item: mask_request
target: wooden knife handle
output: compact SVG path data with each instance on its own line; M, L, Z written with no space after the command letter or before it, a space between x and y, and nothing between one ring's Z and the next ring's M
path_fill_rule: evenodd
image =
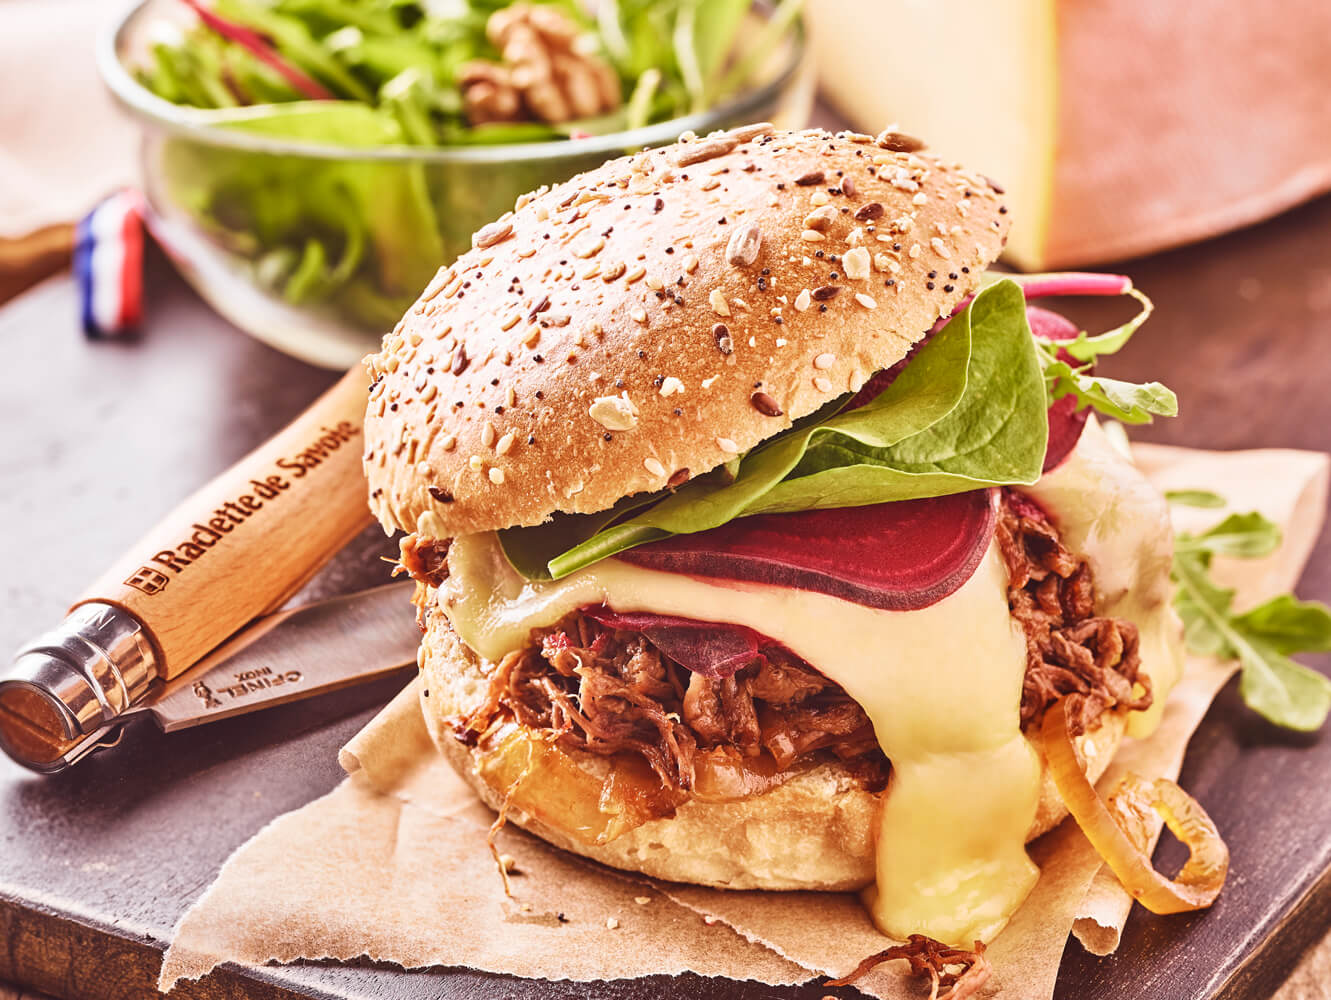
M125 554L75 605L96 601L122 607L142 623L156 647L160 676L168 679L181 673L254 617L280 605L370 522L361 461L368 375L357 365L286 428L185 500Z

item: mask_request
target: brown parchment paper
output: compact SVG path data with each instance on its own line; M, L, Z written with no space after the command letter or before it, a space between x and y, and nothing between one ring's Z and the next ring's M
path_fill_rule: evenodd
M164 961L159 985L166 991L180 979L200 977L220 963L369 958L408 966L451 965L546 979L615 979L684 971L783 985L846 972L885 944L852 894L732 892L657 882L598 866L554 849L510 826L499 837L500 848L515 860L514 899L505 898L484 838L493 817L434 750L412 683L342 750L340 760L349 777L333 792L271 823L228 859L214 883L183 917ZM1327 455L1281 450L1217 453L1138 445L1136 461L1162 489L1211 489L1229 499L1231 510L1260 510L1283 526L1286 540L1278 552L1264 560L1216 560L1215 576L1238 589L1240 607L1293 587L1319 533L1326 503ZM988 950L995 972L987 991L1009 1000L1049 1000L1070 930L1097 954L1114 949L1131 903L1071 821L1035 843L1030 852L1043 871L1034 891ZM1126 740L1104 781L1129 769L1148 776L1176 777L1188 739L1234 665L1190 656L1184 679L1170 697L1160 729L1145 741ZM856 984L868 994L893 1000L918 996L893 962ZM1176 508L1176 523L1181 530L1204 530L1228 511Z

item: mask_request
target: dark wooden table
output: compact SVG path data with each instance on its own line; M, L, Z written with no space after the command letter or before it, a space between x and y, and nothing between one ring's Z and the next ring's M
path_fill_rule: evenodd
M286 422L333 377L277 354L226 326L156 260L149 273L150 317L140 342L91 344L79 338L71 282L57 277L0 309L0 342L10 362L0 409L0 551L5 599L0 604L0 653L59 618L71 596L171 505ZM233 850L269 820L331 789L341 778L334 752L393 692L390 681L164 738L146 723L133 726L120 747L56 778L38 779L0 762L0 977L71 1000L148 996L171 928ZM1231 684L1197 733L1182 779L1218 821L1234 851L1231 883L1215 908L1202 915L1163 919L1135 912L1118 956L1100 961L1070 945L1057 988L1063 998L1265 996L1277 986L1300 952L1331 923L1331 790L1331 739L1280 733L1244 711ZM1159 304L1156 317L1129 349L1103 367L1112 374L1160 378L1179 392L1185 417L1143 431L1145 438L1206 447L1331 447L1331 245L1331 198L1269 223L1208 244L1129 264L1126 268ZM224 969L178 994L191 997L631 997L822 997L826 989L783 990L687 977L603 984L534 983L455 969L405 973L390 967L313 965L259 971ZM313 586L316 593L341 592L383 579L390 545L375 528L356 541ZM1305 596L1331 599L1331 547L1324 536L1301 587ZM1102 304L1081 316L1104 318L1117 307Z

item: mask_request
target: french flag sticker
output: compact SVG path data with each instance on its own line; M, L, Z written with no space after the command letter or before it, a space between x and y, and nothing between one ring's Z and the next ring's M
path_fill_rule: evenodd
M123 190L110 196L97 205L77 226L73 268L80 292L82 327L90 339L113 338L134 331L142 320L144 227L141 195L137 191Z

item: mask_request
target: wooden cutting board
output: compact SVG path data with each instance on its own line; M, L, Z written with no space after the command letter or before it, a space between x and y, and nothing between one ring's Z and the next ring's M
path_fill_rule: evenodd
M4 599L0 604L0 652L5 653L62 615L66 601L173 503L284 424L333 379L239 335L209 311L157 260L149 272L150 320L141 342L89 344L79 339L73 285L58 277L0 309L0 342L8 352L0 473ZM71 1000L148 996L172 926L233 850L270 820L330 790L341 778L335 751L397 688L392 681L165 737L146 723L135 724L119 747L55 778L35 778L0 760L0 978ZM1057 985L1059 998L1260 998L1274 990L1305 946L1331 922L1331 739L1276 731L1245 710L1231 685L1198 731L1181 779L1215 817L1234 852L1231 880L1219 903L1205 914L1168 918L1135 912L1118 955L1101 961L1070 944ZM1150 439L1217 449L1260 445L1331 448L1331 262L1324 235L1331 230L1331 198L1272 222L1206 245L1137 262L1126 268L1159 305L1147 332L1104 368L1109 374L1161 380L1178 390L1185 416L1143 432ZM832 992L812 982L801 991L686 977L593 984L530 982L460 970L403 971L390 967L308 964L260 971L227 969L177 992L184 997L507 998L822 997ZM357 539L312 586L311 595L343 592L383 580L392 546L376 528ZM1302 584L1303 596L1331 599L1331 543L1324 536ZM1115 305L1094 304L1102 320Z

